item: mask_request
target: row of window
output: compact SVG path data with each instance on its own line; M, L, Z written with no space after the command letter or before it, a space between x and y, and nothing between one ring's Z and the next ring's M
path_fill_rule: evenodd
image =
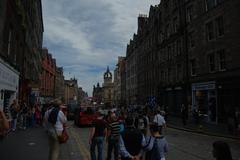
M223 2L225 0L206 0L206 10L208 11L212 9Z
M176 67L170 68L169 68L165 71L161 70L163 71L161 71L159 77L160 75L160 81L164 81L173 82L174 80L177 81L181 80L183 77L183 68L181 64L177 64Z
M217 52L213 52L207 55L207 59L208 69L210 73L212 73L218 71L225 71L226 69L226 55L225 50L218 50ZM197 61L196 59L192 59L190 62L191 74L193 76L197 75Z
M223 2L225 0L207 0L205 1L206 7L206 11L208 11L212 9ZM194 18L194 8L192 3L191 5L190 5L186 7L186 20L189 24Z
M224 34L224 27L223 16L221 16L217 17L215 20L209 21L211 22L206 23L205 28L206 33L206 37L207 41L210 41L216 38L222 37ZM194 31L188 33L188 47L191 48L195 47L194 32Z
M224 25L223 16L221 16L217 18L216 19L211 21L206 24L206 28L207 40L209 40L209 41L214 39L215 38L220 37L224 35Z

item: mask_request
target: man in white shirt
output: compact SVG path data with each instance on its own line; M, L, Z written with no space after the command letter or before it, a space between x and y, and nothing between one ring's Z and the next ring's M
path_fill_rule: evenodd
M160 125L162 128L166 128L166 123L164 117L160 114L161 112L159 109L154 117L153 122L157 123L159 127Z
M63 131L65 125L67 121L66 117L62 111L61 112L59 105L60 107L61 102L59 101L55 101L51 108L45 112L44 118L45 126L48 132L49 150L49 156L48 160L58 160L58 158L60 151L60 145L58 139L58 135L61 135Z

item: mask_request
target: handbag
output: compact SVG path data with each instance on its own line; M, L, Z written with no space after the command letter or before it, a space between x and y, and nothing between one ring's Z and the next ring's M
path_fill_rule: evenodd
M59 143L61 144L66 143L69 138L68 134L65 127L64 128L61 135L58 135L55 127L54 126L55 133L57 137Z
M57 136L58 138L58 140L60 144L65 143L66 143L69 138L68 134L65 128L64 128L62 132L62 134Z

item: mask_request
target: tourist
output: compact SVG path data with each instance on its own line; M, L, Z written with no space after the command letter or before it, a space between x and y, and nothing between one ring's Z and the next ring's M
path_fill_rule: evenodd
M17 121L19 110L19 106L17 100L13 100L13 102L10 106L10 110L12 119L11 124L13 133L16 129L17 125Z
M108 147L107 156L107 160L111 160L112 154L113 149L114 151L114 160L118 160L119 146L118 147L120 132L120 125L119 121L118 121L116 116L115 113L111 113L110 116L110 122L108 126L108 132L107 136L108 135L107 139Z
M103 119L103 117L101 114L94 122L93 120L93 125L91 129L90 128L90 133L89 140L90 148L91 160L97 160L95 159L102 160L103 160L103 152L104 140L107 132L106 123ZM98 158L96 158L96 156L95 149L97 145L98 153Z
M157 123L154 123L150 125L150 129L151 135L152 136L148 137L146 141L148 145L146 146L145 147L146 150L148 150L147 157L146 155L146 160L165 160L166 153L168 152L168 144L164 136L162 135L161 134L161 126L160 129Z
M162 132L162 128L166 128L166 123L164 118L161 114L161 111L159 110L158 109L154 117L153 122L157 123L159 127L159 129L160 127Z
M123 133L121 134L119 142L120 152L121 159L123 160L140 159L142 155L142 149L146 144L146 142L144 136L139 129L135 128L134 125L134 119L130 116L126 118L125 123L126 127Z
M187 109L183 103L181 106L181 114L182 122L184 126L187 124L187 111L188 113Z
M46 112L44 117L45 127L47 127L48 134L49 150L49 156L48 160L58 160L59 155L60 151L60 144L58 138L58 136L61 136L62 134L67 121L66 117L62 111L60 109L61 100L55 100L53 103L52 108L51 108L47 111Z

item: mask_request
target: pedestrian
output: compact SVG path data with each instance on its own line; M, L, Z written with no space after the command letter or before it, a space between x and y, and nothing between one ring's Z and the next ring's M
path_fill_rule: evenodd
M235 116L236 118L235 124L236 123L235 125L236 129L236 135L240 135L240 109L238 108L236 108Z
M49 150L49 155L48 160L58 160L59 155L60 151L60 144L58 138L58 137L62 135L64 128L66 125L67 120L65 115L64 114L60 109L61 100L55 100L53 103L52 107L47 111L46 112L44 117L45 127L47 127L48 134Z
M187 109L183 103L181 106L181 116L183 125L185 126L187 124L186 120L187 122Z
M148 123L148 119L143 115L145 114L141 113L137 116L139 117L136 117L134 125L135 125L135 127L141 131L143 135L146 135L147 133Z
M26 130L27 124L27 118L28 108L25 102L23 102L21 106L22 110L21 108L21 113L22 121L21 128L24 130Z
M19 106L17 100L15 100L17 99L13 100L13 102L10 106L10 111L12 119L11 124L11 128L13 132L16 130L17 125L17 121L19 109Z
M102 160L103 160L103 154L104 140L106 136L107 131L107 127L106 123L103 119L103 117L102 115L99 117L94 121L93 122L91 130L90 128L90 133L89 140L90 148L91 160L97 160L95 159ZM96 158L96 156L95 149L97 145L98 154L98 158Z
M168 151L168 144L166 138L162 135L161 134L161 126L159 130L159 127L157 123L154 123L150 125L150 128L151 136L146 139L147 144L144 148L148 151L146 155L146 160L165 160L165 157Z
M36 105L36 107L34 115L36 123L36 124L41 125L41 110L39 105Z
M229 146L226 142L220 141L215 141L213 144L213 157L217 160L233 160L232 158L231 151Z
M106 140L107 140L108 145L107 160L111 160L112 154L113 149L114 151L114 160L118 160L119 146L118 147L120 132L120 125L119 121L118 121L116 116L115 113L112 112L110 115L110 122L108 126L108 132L107 134L108 136Z
M164 118L161 114L161 112L162 111L158 110L157 111L155 114L153 121L154 122L158 124L159 128L162 128L160 130L162 135L162 129L165 128L166 128L166 123Z
M196 105L195 104L193 111L193 115L195 122L195 123L198 127L200 124L200 114Z
M121 135L120 137L119 144L120 150L119 148L121 159L124 160L140 159L142 155L141 153L142 149L146 144L146 142L144 136L139 129L135 128L134 125L134 120L132 117L128 116L125 121L125 123L126 127L124 131Z
M2 109L2 107L0 107L0 140L2 140L6 134L6 133L9 128L9 122L6 117Z

